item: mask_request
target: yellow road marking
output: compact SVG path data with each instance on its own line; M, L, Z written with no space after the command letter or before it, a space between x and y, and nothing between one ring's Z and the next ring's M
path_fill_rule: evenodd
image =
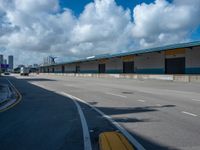
M115 132L104 132L99 135L99 144L100 150L135 150L131 144L129 142L121 133Z
M20 93L14 85L7 79L6 79L12 87L13 87L17 94L17 97L15 102L6 108L5 108L1 110L0 111L1 112L8 111L6 110L10 109L16 105L21 101L22 97L21 93Z

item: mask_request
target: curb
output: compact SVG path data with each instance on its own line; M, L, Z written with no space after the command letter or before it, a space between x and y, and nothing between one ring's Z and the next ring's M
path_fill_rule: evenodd
M115 131L113 132L104 132L99 135L99 146L100 150L136 150L126 138L120 133Z
M118 123L109 116L103 113L102 111L95 107L83 100L79 98L64 92L60 92L60 94L58 91L58 95L59 94L66 96L71 99L76 101L81 102L85 104L94 110L98 113L104 118L108 120L110 123L116 127L116 129L118 129L121 134L124 135L125 138L131 143L134 148L136 148L136 150L146 150L131 134L124 128Z

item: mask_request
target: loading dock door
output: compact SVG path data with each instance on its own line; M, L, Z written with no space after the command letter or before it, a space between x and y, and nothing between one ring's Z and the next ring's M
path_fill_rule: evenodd
M106 69L105 68L105 64L99 64L99 73L105 73Z
M184 74L185 72L185 58L168 58L170 59L166 59L165 62L165 70L166 74Z
M80 73L80 66L77 65L76 68L75 72L78 73Z
M123 73L134 73L134 61L129 61L131 62L123 62Z
M65 68L63 64L62 66L62 73L66 72L65 71Z

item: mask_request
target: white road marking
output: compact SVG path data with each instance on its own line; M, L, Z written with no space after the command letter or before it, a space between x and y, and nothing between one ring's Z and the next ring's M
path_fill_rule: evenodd
M197 116L199 115L197 115L189 112L183 111L182 111L182 113L196 117Z
M112 93L108 92L106 94L115 96L124 98L128 98L126 96L117 94Z
M100 110L90 104L83 100L77 97L71 95L64 92L62 92L64 95L76 101L79 101L89 106L94 110L104 117L105 118L112 124L122 133L123 133L124 136L138 149L136 150L145 150L145 149L134 137L119 124L109 116L105 114Z
M72 99L76 106L79 113L80 118L81 120L83 132L84 142L84 150L92 150L91 140L90 139L90 135L86 119L85 118L84 114L81 108L76 99L72 96L64 92L62 92L58 94L61 94L70 98L71 99Z
M200 100L196 99L192 99L192 101L196 101L200 102Z
M138 100L136 101L143 102L143 103L147 101L144 100Z

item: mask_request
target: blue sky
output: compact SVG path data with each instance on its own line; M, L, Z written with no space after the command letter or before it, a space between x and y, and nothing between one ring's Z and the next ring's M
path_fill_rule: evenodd
M61 7L66 8L64 7L69 8L75 13L76 17L77 16L82 12L85 6L86 5L91 2L93 2L93 0L60 0L60 3ZM154 0L116 0L116 3L119 5L123 6L124 9L128 8L132 10L133 10L133 8L137 5L142 3L146 3L148 4L154 2ZM172 2L172 0L168 0L166 1Z
M66 7L71 9L76 15L77 16L82 12L86 4L91 3L89 2L93 2L93 0L60 0L60 3L61 7ZM138 4L144 3L143 2L148 4L154 1L152 0L116 0L116 3L119 5L123 6L124 8L128 8L132 9Z

